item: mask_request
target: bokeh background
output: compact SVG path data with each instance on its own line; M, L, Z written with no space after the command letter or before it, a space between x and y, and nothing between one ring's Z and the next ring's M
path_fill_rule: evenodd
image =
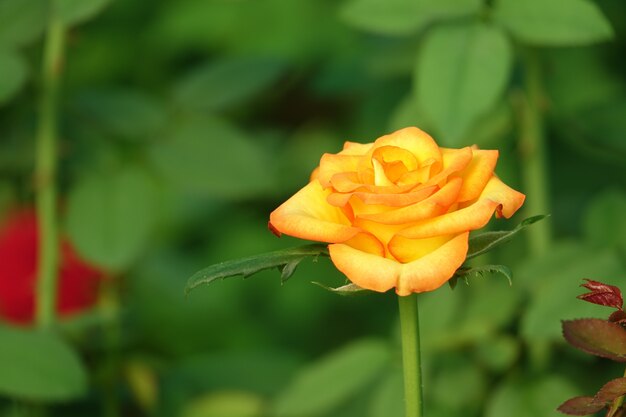
M576 300L583 277L626 287L626 3L622 0L177 0L59 0L63 16L65 56L59 95L58 203L62 251L59 317L53 332L39 333L33 319L37 229L33 206L39 186L34 176L38 104L43 92L40 76L49 2L41 0L0 0L0 415L242 417L401 417L402 392L396 299L392 293L343 298L310 284L313 280L337 287L345 280L326 259L304 263L290 280L281 286L279 274L268 271L245 281L234 278L183 295L187 277L211 263L300 244L296 239L274 237L266 228L268 213L305 184L323 152L338 152L345 140L368 142L397 128L416 124L445 147L474 145L501 150L497 174L528 196L524 212L489 227L509 230L527 216L550 213L550 217L499 250L476 259L475 264L507 264L515 272L512 286L501 276L485 275L420 297L427 416L432 417L537 417L558 415L554 408L570 396L594 393L606 380L623 375L618 364L578 353L561 339L560 319L609 316L610 310Z

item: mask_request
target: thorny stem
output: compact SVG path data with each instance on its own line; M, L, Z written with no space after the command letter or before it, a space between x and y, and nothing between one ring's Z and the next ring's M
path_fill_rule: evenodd
M419 321L417 297L417 293L407 296L398 296L401 328L403 367L405 398L405 417L423 417L423 411L422 388L420 356Z

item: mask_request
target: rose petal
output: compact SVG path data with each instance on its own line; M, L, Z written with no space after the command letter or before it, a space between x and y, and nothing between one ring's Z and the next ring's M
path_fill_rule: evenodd
M442 160L440 149L430 135L415 127L408 127L381 137L375 141L371 152L377 148L385 146L394 146L400 148L405 149L413 154L421 166L423 162L431 158L438 162Z
M405 224L440 215L446 212L451 205L455 202L464 181L459 178L454 178L449 182L440 190L429 197L415 204L397 209L384 211L376 213L356 214L356 216L384 224Z
M399 235L395 235L390 240L387 246L390 254L398 261L404 263L409 263L423 257L439 248L456 236L452 235L448 235L419 239L409 239Z
M416 292L431 291L441 286L451 278L456 270L464 261L467 250L468 233L463 233L450 240L433 252L415 261L406 264L402 264L392 260L360 251L345 244L335 244L329 245L329 249L331 260L339 270L347 276L350 281L363 288L379 292L384 292L395 287L398 295L404 296Z
M350 226L349 220L341 209L329 205L326 200L331 191L323 189L319 181L312 181L270 214L270 223L275 230L288 235L304 239L334 243L343 242L353 237L359 233L360 229Z
M475 199L479 196L492 176L496 165L499 153L497 150L483 150L473 149L473 158L469 164L459 175L464 182L459 195L458 201L463 202Z
M342 243L355 249L371 254L382 257L385 257L385 249L383 243L378 240L375 236L367 232L363 232L358 234L352 238Z
M374 144L372 143L363 144L354 142L346 141L344 143L343 150L338 154L347 155L363 155L367 154Z
M337 193L333 193L329 195L327 201L332 205L339 207L345 206L350 200L354 196L360 199L363 203L373 205L383 205L391 207L402 207L417 203L427 198L440 188L436 186L431 186L415 191L411 191L406 193L394 194L383 194L363 192Z
M417 293L435 290L449 280L463 263L467 254L469 231L458 235L444 244L434 251L412 262L402 265L400 277L397 286L396 291L398 295L403 296L413 293Z
M400 232L402 236L410 238L421 238L458 233L478 229L486 225L496 210L507 218L516 212L523 203L525 196L504 184L494 175L489 181L477 201L468 206L431 219L424 220Z
M380 292L384 292L396 286L402 267L398 262L382 257L363 252L344 244L330 244L329 249L330 257L335 266L343 273L347 276L350 281L362 288Z
M333 176L338 173L351 172L356 172L360 162L363 157L356 155L333 154L325 153L320 160L318 179L325 188L330 186L330 181Z
M451 175L462 171L469 165L472 160L472 151L470 147L466 147L459 149L444 149L442 152L443 167L441 171L427 180L422 186L440 185L448 179Z

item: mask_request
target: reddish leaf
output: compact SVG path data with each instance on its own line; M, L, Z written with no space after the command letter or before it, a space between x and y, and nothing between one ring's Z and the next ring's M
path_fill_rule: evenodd
M585 301L604 306L611 307L622 310L623 304L623 300L621 292L618 287L587 279L586 278L587 284L580 284L592 292L583 294L576 297Z
M595 396L593 400L597 403L602 403L606 404L621 396L626 394L626 377L623 377L612 380L605 384Z
M615 323L599 319L580 319L562 322L564 338L573 346L587 353L603 357L620 362L626 362L626 329Z
M626 324L626 312L622 311L623 310L619 310L614 312L613 312L609 318L609 321L620 324Z
M579 416L589 415L594 414L603 409L606 406L603 404L599 404L595 402L593 397L583 396L572 398L566 401L557 408L557 410L565 414Z

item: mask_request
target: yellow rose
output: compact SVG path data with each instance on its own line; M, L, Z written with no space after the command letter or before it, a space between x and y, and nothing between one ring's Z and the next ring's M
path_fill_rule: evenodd
M354 283L362 288L383 292L395 287L400 296L435 290L449 280L463 263L467 255L469 231L484 227L494 214L510 218L524 202L525 196L504 184L494 173L499 151L477 149L473 147L458 149L440 148L429 135L414 126L381 137L373 143L365 144L346 142L342 151L337 154L324 154L309 183L270 214L270 229L279 235L283 233L299 238L330 243L329 252L333 264Z

